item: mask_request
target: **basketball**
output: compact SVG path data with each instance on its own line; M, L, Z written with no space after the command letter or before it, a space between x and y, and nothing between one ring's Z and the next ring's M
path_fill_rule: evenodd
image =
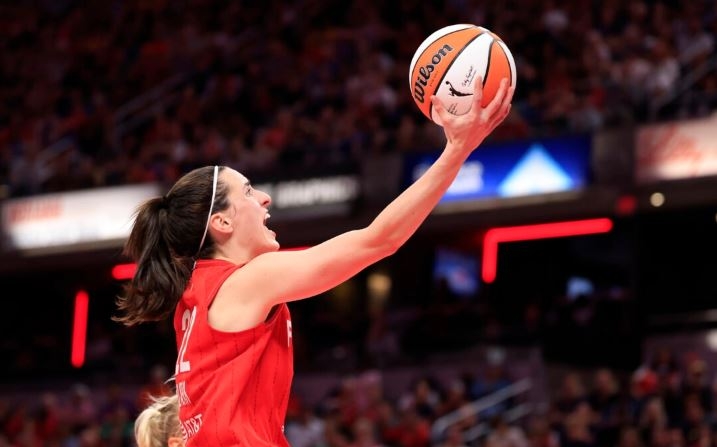
M410 64L409 81L413 100L424 115L440 125L440 118L434 113L430 98L433 94L440 98L448 112L461 116L469 111L473 100L474 82L479 77L483 79L483 96L481 102L482 106L487 105L496 94L502 78L508 78L511 86L516 84L516 72L514 59L508 47L499 36L485 28L470 24L455 24L439 29L426 38L417 49Z

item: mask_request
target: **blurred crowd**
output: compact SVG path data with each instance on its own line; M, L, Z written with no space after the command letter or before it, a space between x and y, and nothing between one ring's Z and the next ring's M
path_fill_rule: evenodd
M436 29L454 23L474 23L488 27L506 40L517 62L518 86L512 114L491 138L499 139L581 132L666 118L681 118L705 115L717 106L717 73L710 64L717 32L717 8L712 0L511 0L499 2L459 0L369 2L356 0L340 3L324 0L246 2L141 0L96 2L38 0L0 3L0 180L5 196L14 197L54 191L152 181L170 183L194 166L218 163L231 165L255 178L297 174L354 165L366 157L389 152L437 150L443 141L440 129L421 115L410 97L406 78L411 57L421 41Z
M134 446L134 421L140 411L150 405L152 397L166 396L173 392L171 385L167 383L168 369L160 364L151 369L148 379L144 382L135 383L130 386L114 382L100 386L77 383L66 389L49 388L42 393L17 395L12 399L0 397L0 447L49 447Z
M714 375L701 355L689 352L676 353L668 349L660 349L648 361L622 380L610 369L599 369L589 374L587 383L578 373L572 372L565 375L558 391L554 394L547 417L547 425L556 436L554 445L611 446L625 447L714 446L717 442L717 415L714 404L717 391Z
M341 387L333 399L326 401L316 409L298 407L290 416L286 433L294 447L362 447L366 446L427 447L457 447L474 446L497 447L705 447L717 445L717 411L714 404L717 393L714 371L710 371L704 358L694 352L677 354L667 349L661 349L634 370L617 370L603 367L589 370L560 369L557 386L548 387L548 401L543 405L535 405L532 412L521 418L509 418L510 411L520 400L501 401L475 414L468 410L469 403L516 383L500 365L487 365L484 376L465 377L449 383L433 383L429 380L419 380L394 401L386 401L380 390L371 387L355 392L355 387ZM465 415L443 431L432 430L440 417L457 411ZM486 431L475 439L464 439L472 427L485 423Z
M305 396L294 393L290 401L285 432L292 447L667 447L712 447L717 445L717 416L714 374L703 357L692 352L677 353L662 348L636 369L624 370L605 368L583 370L566 367L553 372L555 385L548 384L547 402L531 402L530 410L521 417L512 417L511 409L527 400L514 396L478 410L471 404L516 384L517 379L507 363L487 362L479 373L461 373L450 379L439 380L416 369L415 379L400 389L388 389L379 370L373 370L347 375L323 396ZM146 406L148 396L168 395L173 390L166 384L167 370L159 366L152 369L149 379L133 388L113 384L93 387L80 383L63 392L47 392L33 399L11 400L0 397L0 447L129 447L134 445L132 430L136 413ZM440 430L434 424L444 416L458 414L453 423ZM482 424L484 432L473 430ZM536 380L534 386L544 386Z

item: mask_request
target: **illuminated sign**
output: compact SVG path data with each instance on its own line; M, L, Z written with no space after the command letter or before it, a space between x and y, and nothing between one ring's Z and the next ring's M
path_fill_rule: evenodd
M120 244L129 234L137 207L144 201L161 194L159 186L154 184L146 184L58 193L9 200L2 204L2 228L11 248L21 250L46 249L62 249L79 244L96 244L101 243Z
M519 142L481 147L471 154L442 199L443 203L452 201L473 200L483 198L506 198L569 191L580 189L587 185L590 168L590 136L577 136L535 141ZM412 182L419 178L437 158L437 154L409 158L407 181Z
M646 126L639 128L636 136L635 178L637 182L643 184L655 181L681 179L717 175L717 115L709 118Z
M256 188L269 194L272 198L271 212L272 219L284 217L313 217L331 214L338 214L348 211L350 206L360 195L360 178L355 175L337 175L337 176L309 178L271 183L256 184Z

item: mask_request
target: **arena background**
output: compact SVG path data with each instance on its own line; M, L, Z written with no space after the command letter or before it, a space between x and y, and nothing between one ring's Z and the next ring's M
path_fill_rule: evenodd
M285 432L294 446L614 446L627 447L715 445L715 423L717 218L717 59L714 54L717 14L714 1L591 0L330 2L222 2L209 0L100 2L38 1L0 3L0 173L2 218L0 358L0 446L133 446L132 422L148 395L168 392L176 354L171 325L162 322L128 329L112 321L115 299L131 267L120 251L135 206L196 166L219 163L238 169L274 196L271 225L285 249L299 249L365 223L414 179L442 146L442 132L413 105L406 80L414 48L431 32L452 23L479 23L500 35L514 53L519 82L510 117L471 158L435 213L399 252L318 298L292 303L297 378Z

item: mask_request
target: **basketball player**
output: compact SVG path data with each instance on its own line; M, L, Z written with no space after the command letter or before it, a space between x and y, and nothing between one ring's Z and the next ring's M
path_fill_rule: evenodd
M153 398L150 396L152 403L141 412L135 420L134 431L138 447L184 447L178 415L178 399L176 395Z
M271 199L266 193L253 188L246 177L231 168L215 166L199 168L181 177L165 196L151 199L139 207L125 250L137 263L137 271L117 303L124 314L118 319L128 325L162 319L173 312L178 352L175 374L176 387L182 431L188 447L201 446L289 446L282 432L293 373L291 321L287 302L315 296L342 283L371 264L394 253L410 238L443 196L469 154L507 117L514 89L504 79L495 98L484 108L480 106L483 83L477 80L472 111L459 117L449 113L439 99L432 98L434 110L440 115L447 142L437 161L416 181L383 210L366 228L350 231L302 251L280 251L275 233L266 227Z

